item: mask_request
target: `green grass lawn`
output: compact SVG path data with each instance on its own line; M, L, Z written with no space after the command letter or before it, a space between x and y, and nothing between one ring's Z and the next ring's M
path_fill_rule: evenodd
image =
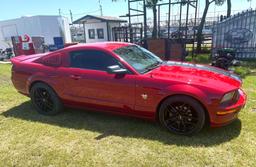
M244 83L244 89L248 95L248 103L241 113L239 119L232 124L223 128L213 129L205 128L202 132L195 136L191 137L178 136L168 133L157 124L133 118L122 117L99 113L69 109L57 116L51 117L39 115L32 107L29 99L17 93L10 80L10 65L4 65L0 64L0 166L61 166L136 166L210 166L256 166L256 112L252 112L256 105L256 76L245 76Z

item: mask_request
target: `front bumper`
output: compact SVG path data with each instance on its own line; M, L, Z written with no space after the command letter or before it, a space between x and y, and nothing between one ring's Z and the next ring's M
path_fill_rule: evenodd
M247 97L245 93L240 89L239 92L240 96L237 102L231 106L227 107L219 107L211 109L210 114L210 123L211 127L219 127L224 126L229 124L238 118L238 115L241 110L242 109L243 109L246 103Z

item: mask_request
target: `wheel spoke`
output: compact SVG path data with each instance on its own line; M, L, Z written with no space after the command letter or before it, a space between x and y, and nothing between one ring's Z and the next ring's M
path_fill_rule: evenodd
M191 121L198 121L198 118L191 116L193 117L187 116L183 116L183 118L187 120L191 119Z
M181 124L182 126L181 130L184 131L186 131L186 124L184 120L181 120Z
M193 107L186 103L182 102L177 102L169 105L166 108L164 119L166 125L170 130L174 130L180 133L185 133L189 132L195 128L199 120L198 119L196 111L193 108Z
M171 105L167 106L170 107L170 110L175 112L176 113L177 112L176 108Z
M38 90L35 91L35 95L37 98L41 98L40 94L39 94Z
M180 107L181 108L183 108L186 104L187 103L183 103Z
M35 90L35 104L42 110L46 112L51 111L54 109L54 104L49 93L44 89L41 89L39 88Z
M177 119L177 117L172 117L168 119L167 118L166 122L167 126L169 124L175 123Z
M49 103L45 103L45 104L51 111L53 109L53 105Z
M43 91L42 90L38 90L38 93L41 98L44 98Z
M179 131L181 128L181 123L179 121L177 123Z

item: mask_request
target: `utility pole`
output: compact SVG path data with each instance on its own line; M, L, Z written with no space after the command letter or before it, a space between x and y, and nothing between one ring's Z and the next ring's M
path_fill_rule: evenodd
M58 12L59 10L59 16L61 16L61 9L59 7Z
M73 27L73 15L71 10L69 10L70 14L71 24L70 23L71 27L70 25L71 31L71 40L74 41L74 35L78 34L77 33L77 31L75 27L74 25Z
M71 24L73 24L73 15L71 10L69 10L70 14Z
M101 16L103 16L103 11L101 3L101 0L98 0L100 11Z

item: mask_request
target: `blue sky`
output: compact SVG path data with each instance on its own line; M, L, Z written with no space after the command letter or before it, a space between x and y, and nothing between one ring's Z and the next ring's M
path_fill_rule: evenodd
M57 15L59 7L61 10L63 15L69 17L69 10L73 10L72 11L74 15L74 19L77 19L82 16L88 14L96 15L100 15L99 9L98 0L41 0L2 0L1 5L0 20L3 20L17 18L22 16L37 15ZM127 4L124 0L120 0L117 2L113 2L110 0L101 0L103 8L103 14L110 16L118 16L123 15L127 13ZM238 11L247 9L251 6L246 0L233 0L233 9ZM225 10L225 5L222 7L215 7L217 8L212 7L209 12L217 11L221 11ZM203 8L204 4L204 0L200 0L200 12ZM251 7L255 9L256 7L256 2L250 4L252 5Z

